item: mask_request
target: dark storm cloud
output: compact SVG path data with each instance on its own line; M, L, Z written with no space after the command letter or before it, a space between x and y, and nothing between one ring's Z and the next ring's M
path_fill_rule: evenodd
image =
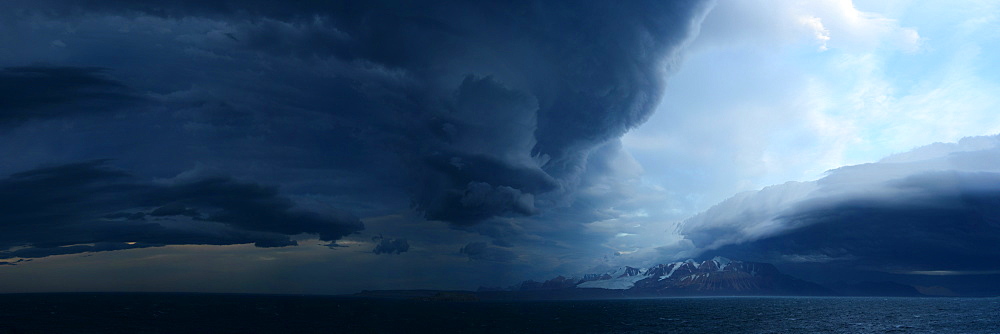
M503 248L491 246L484 242L472 242L461 248L460 247L459 253L466 255L470 260L498 262L503 263L507 263L517 259L517 255L513 251Z
M64 195L65 209L50 211L57 220L24 213L24 222L55 222L51 231L26 224L0 240L9 258L178 244L253 244L270 247L290 245L304 232L331 241L362 228L359 221L332 213L344 209L363 217L410 214L410 208L429 221L421 230L395 222L379 230L397 238L381 250L394 251L433 240L438 249L455 249L470 242L448 228L490 236L493 244L468 244L462 253L482 266L528 265L526 260L573 252L577 259L608 250L600 245L615 233L589 231L587 224L616 215L606 208L631 195L618 184L616 156L601 148L645 120L659 102L667 75L707 7L703 1L558 2L462 1L177 1L155 2L113 1L13 0L0 4L0 20L11 33L0 38L19 52L0 54L0 67L51 63L54 67L107 69L90 74L113 84L99 87L111 92L139 93L146 101L132 112L107 112L85 119L76 104L33 105L18 113L38 113L48 108L68 117L31 118L15 124L17 131L0 134L0 154L19 157L3 173L108 156L129 172L118 178L96 178L96 190L53 186L53 193L84 193L102 196ZM194 168L240 178L202 176L162 180ZM72 103L111 104L112 100L81 98ZM533 260L531 265L554 271L559 264ZM45 198L25 197L36 208Z
M398 238L384 238L378 237L377 240L379 242L373 250L373 253L378 254L400 254L409 250L410 246L406 239Z
M210 177L193 180L185 180L155 188L146 195L145 204L152 205L168 203L153 210L149 215L155 216L160 209L160 215L189 216L196 219L223 223L239 229L292 235L302 233L313 233L319 235L320 240L332 241L361 229L362 225L357 219L349 215L343 214L336 216L322 216L316 213L295 210L293 201L279 195L276 188L238 181L225 177Z
M583 3L486 1L482 2L302 1L189 1L148 4L124 1L17 1L30 14L68 21L93 14L124 18L146 16L210 27L207 32L161 42L190 44L176 46L206 58L190 65L211 75L180 78L177 73L163 73L156 82L196 83L191 91L213 91L209 99L227 108L205 108L198 102L175 115L191 115L200 129L216 133L214 140L244 140L250 134L284 151L297 152L315 166L336 168L366 177L396 180L426 218L467 225L498 217L532 215L571 202L587 167L593 149L643 122L659 102L666 72L704 9L701 1L642 1L618 3L587 2ZM233 123L235 117L212 117L219 110L240 110L248 124ZM188 96L165 94L165 105ZM137 65L138 71L153 71ZM174 58L178 64L189 60Z
M106 68L33 66L9 67L0 70L0 123L38 118L47 118L59 116L71 116L79 114L92 114L113 110L138 101L140 97L119 82L108 77Z
M260 247L276 247L296 245L288 236L303 233L318 234L321 240L333 241L364 228L361 222L348 215L326 215L298 210L290 200L282 196L273 188L223 177L193 177L154 182L143 182L123 171L107 167L105 161L88 162L41 168L18 173L0 181L0 249L0 257L31 257L179 244L207 244L218 245L252 243Z
M804 205L779 218L782 223L801 227L738 246L723 247L718 251L761 259L822 263L848 260L853 265L861 268L891 270L995 270L1000 260L1000 251L995 247L1000 239L1000 173L937 172L912 176L895 183L892 187L915 195L895 198L867 198L837 201L820 205Z
M786 267L845 278L860 271L892 273L947 272L990 272L999 268L1000 252L996 246L1000 241L1000 161L999 136L966 138L947 150L918 149L871 164L846 167L831 171L827 177L811 183L791 183L770 187L756 193L741 194L687 221L681 230L695 246L709 250L708 255L724 255L750 260L784 263Z

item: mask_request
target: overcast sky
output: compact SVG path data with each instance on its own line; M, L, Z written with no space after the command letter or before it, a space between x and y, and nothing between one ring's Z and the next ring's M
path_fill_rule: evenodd
M441 2L183 1L151 5L120 1L13 0L0 5L0 174L0 291L184 291L290 293L347 293L365 289L437 288L466 289L607 270L622 265L642 266L712 254L770 262L807 277L833 267L850 279L877 273L911 277L997 274L1000 191L1000 70L993 65L1000 56L1000 5L987 1L641 1L571 6L560 2Z

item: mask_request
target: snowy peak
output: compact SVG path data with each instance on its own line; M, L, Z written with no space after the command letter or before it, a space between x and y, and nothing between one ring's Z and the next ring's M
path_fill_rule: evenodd
M648 271L645 269L641 269L627 266L622 270L623 272L619 277L618 275L619 278L624 277L631 277L636 276L643 275Z
M692 259L684 262L676 262L668 264L661 264L651 268L648 270L649 276L656 276L660 280L667 279L671 277L680 270L681 273L694 271L698 267Z
M731 260L723 257L716 257L709 260L698 262L690 260L657 265L649 268L622 267L600 274L589 274L578 280L561 276L544 282L526 281L513 290L527 291L550 290L572 291L578 288L588 291L578 293L605 293L600 291L616 290L620 293L632 295L829 295L830 291L813 283L802 281L781 273L771 264Z
M687 261L654 267L660 276L637 281L630 290L660 295L693 294L693 295L712 294L822 294L823 289L815 284L799 281L781 273L772 265L765 263L760 263L736 261L721 257L717 257L700 263Z
M724 271L733 261L729 259L724 257L716 256L711 261L715 264L719 271Z
M722 257L716 257L710 260L700 262L690 259L685 261L666 264L661 264L645 269L627 266L616 269L603 274L587 274L576 287L589 288L620 289L628 289L633 287L636 282L649 278L659 281L675 279L694 279L707 272L715 272L740 270L732 264L743 264L739 261L735 261Z
M725 271L734 261L726 258L718 256L710 260L702 262L698 265L698 269L704 271L710 271L712 270L717 271Z

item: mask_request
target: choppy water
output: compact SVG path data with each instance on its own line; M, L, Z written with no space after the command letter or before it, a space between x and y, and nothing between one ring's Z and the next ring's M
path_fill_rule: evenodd
M902 333L1000 333L1000 298L865 298L733 297L574 301L490 302L438 302L290 296L153 294L30 294L26 295L0 295L0 333L169 333L186 332L209 333L411 333L434 332L517 333Z

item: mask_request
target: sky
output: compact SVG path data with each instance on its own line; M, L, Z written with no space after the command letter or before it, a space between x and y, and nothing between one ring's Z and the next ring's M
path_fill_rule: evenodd
M0 210L0 292L77 291L163 291L336 294L372 289L469 289L587 273L716 255L771 263L796 276L816 280L895 280L941 294L975 294L1000 276L1000 210L1000 70L991 65L1000 57L1000 5L989 1L637 1L618 3L395 1L186 1L141 4L125 1L12 0L0 5Z

